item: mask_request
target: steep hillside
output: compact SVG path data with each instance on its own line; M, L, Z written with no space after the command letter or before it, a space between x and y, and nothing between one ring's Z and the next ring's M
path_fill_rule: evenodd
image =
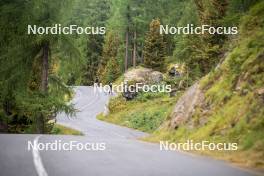
M188 113L189 116L182 118L177 111L177 105L171 115L171 119L167 121L161 130L155 132L153 136L147 140L155 141L163 139L176 142L191 139L195 141L208 140L215 142L236 142L239 146L239 152L226 152L212 153L208 151L204 151L204 153L216 155L238 162L253 166L264 167L264 41L264 2L257 4L241 21L239 40L232 41L229 47L231 48L227 56L221 64L216 69L199 81L199 86L195 89L200 89L204 98L196 102L193 106L193 113L188 112L190 104L184 105L185 109L180 113L184 114ZM179 100L177 104L179 104L186 99L193 99L192 93L191 96ZM184 94L188 96L188 92L193 91L193 86Z
M120 96L110 101L110 114L106 116L100 115L100 119L148 132L153 134L144 140L156 142L163 140L174 142L183 142L187 140L200 141L207 140L214 143L223 142L238 143L238 151L202 151L202 153L225 159L248 166L259 167L264 167L264 64L264 1L253 7L241 20L239 30L239 34L237 38L230 40L225 45L228 50L225 56L215 69L184 92L178 91L175 97L170 98L167 94L143 93L138 95L138 97L131 101L126 101Z

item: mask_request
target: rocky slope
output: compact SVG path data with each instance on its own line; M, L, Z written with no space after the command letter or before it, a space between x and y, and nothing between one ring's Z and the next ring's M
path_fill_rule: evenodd
M179 100L175 106L168 121L163 126L163 128L155 133L156 139L165 139L175 141L190 139L197 141L208 140L215 142L236 142L239 146L239 151L232 153L224 153L220 154L234 161L240 162L251 166L264 167L264 71L264 1L253 8L252 8L249 14L242 19L240 28L240 34L238 38L230 43L230 50L222 63L218 67L187 90Z

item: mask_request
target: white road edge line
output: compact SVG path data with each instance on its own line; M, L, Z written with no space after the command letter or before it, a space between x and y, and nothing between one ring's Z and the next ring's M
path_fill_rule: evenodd
M33 160L35 167L38 176L48 176L48 175L43 165L40 154L38 150L38 141L41 136L40 135L38 136L34 139L34 146L32 152L33 156Z

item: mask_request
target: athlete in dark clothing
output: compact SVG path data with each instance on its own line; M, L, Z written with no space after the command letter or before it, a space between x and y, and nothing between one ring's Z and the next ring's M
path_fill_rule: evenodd
M95 82L96 83L98 84L99 83L99 79L100 78L96 77Z
M94 86L97 87L99 86L99 78L97 76L94 82Z
M110 83L109 86L110 87L109 94L112 94L112 83Z

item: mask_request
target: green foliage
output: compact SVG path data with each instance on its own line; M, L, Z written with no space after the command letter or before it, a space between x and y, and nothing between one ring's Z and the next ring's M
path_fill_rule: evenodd
M162 33L161 35L160 32L160 23L159 19L155 19L150 23L150 27L149 31L146 36L145 42L144 53L144 65L147 67L152 68L155 70L162 71L164 70L165 50L165 44Z
M79 44L79 48L81 48L83 55L84 63L79 67L80 71L80 75L76 75L76 78L81 78L81 82L76 84L89 85L93 85L95 79L97 75L97 71L100 63L102 59L104 39L105 35L82 35L78 37ZM110 16L110 7L111 3L107 0L95 0L91 1L83 0L76 0L74 11L74 18L71 24L77 24L81 26L94 26L103 27L107 25L107 21ZM74 69L73 72L74 74Z
M120 43L119 57L119 62L121 65L121 71L124 71L124 66L125 50L127 47L128 53L127 60L127 64L128 68L132 66L133 61L134 57L131 53L136 49L135 53L136 57L136 65L141 65L144 61L144 56L143 52L145 44L146 33L152 20L158 18L165 24L176 24L182 14L182 9L186 3L180 0L160 0L162 1L150 0L143 1L141 0L114 0L111 4L111 17L109 18L107 27L108 29L117 33L122 41L126 41L126 33L128 37L127 46L125 46L125 42ZM167 54L172 54L174 43L172 35L164 36L165 50Z
M165 93L145 93L141 92L135 99L127 102L124 98L120 96L110 100L109 107L110 114L106 116L101 115L96 118L103 120L133 128L148 132L152 132L158 129L160 126L170 114L172 108L178 97L170 97Z
M67 127L62 125L56 124L55 123L50 133L52 134L65 135L83 135L80 131Z
M196 80L208 73L218 64L222 57L224 52L229 49L229 45L224 45L225 41L229 39L224 35L214 35L207 34L203 35L182 35L176 36L175 41L176 42L174 54L176 59L186 64L190 71L190 78ZM234 10L239 8L238 5L244 5L248 8L256 2L242 2L240 3L236 0L227 1L217 0L209 1L199 0L192 1L187 1L181 18L179 21L178 26L183 26L191 23L195 25L201 25L205 24L210 25L215 27L220 26L237 26L240 19L242 15L240 10Z
M103 53L101 62L99 66L98 73L100 82L101 82L104 84L109 84L110 82L114 82L116 78L117 79L121 72L120 71L120 67L118 61L118 49L120 41L117 35L110 31L111 32L108 32L105 39L105 43L103 47Z
M70 90L63 84L63 80L57 75L56 65L62 58L70 58L74 56L78 60L78 50L76 50L68 38L62 35L28 35L26 31L28 24L34 24L38 26L51 26L55 23L61 24L65 24L69 13L63 14L71 5L71 1L46 1L39 0L35 1L1 1L0 6L1 19L0 30L2 34L0 38L0 61L1 65L0 72L0 86L1 90L0 95L1 122L0 120L1 131L18 133L22 133L28 131L32 133L36 132L38 128L38 121L42 121L43 128L47 133L49 129L47 123L48 120L53 118L57 112L64 111L70 114L74 111L72 107L66 104L64 97L65 94L69 94ZM44 78L42 74L44 70L50 73L49 86L49 92L43 89ZM44 50L48 51L47 60L50 66L43 67Z
M118 61L117 63L117 58L113 57L111 57L106 66L105 71L102 75L103 76L104 76L102 80L102 83L111 83L115 81L118 77L120 75L120 71Z
M234 142L238 143L238 152L214 152L206 151L204 153L226 159L230 159L236 162L244 163L248 166L263 167L264 163L263 158L264 134L263 136L264 123L263 94L259 90L263 89L264 81L264 61L263 63L264 47L264 23L263 19L264 15L264 3L260 2L250 9L249 13L241 18L240 26L241 32L236 42L231 42L232 48L221 65L210 73L200 81L202 87L206 98L202 107L197 107L191 120L185 125L180 126L177 130L171 130L164 128L155 132L154 135L147 140L155 141L160 140L179 141L183 141L187 139L191 139L195 141L208 140L214 142ZM200 123L200 119L207 122L204 124ZM192 129L187 125L193 124Z
M129 127L136 129L138 129L144 131L151 132L157 129L162 123L166 117L164 117L163 112L164 114L164 110L162 111L147 113L145 112L141 113L137 113L131 114L128 126Z
M160 98L166 96L166 93L162 92L153 93L151 92L139 92L136 98L134 99L138 101L144 102L158 98Z

